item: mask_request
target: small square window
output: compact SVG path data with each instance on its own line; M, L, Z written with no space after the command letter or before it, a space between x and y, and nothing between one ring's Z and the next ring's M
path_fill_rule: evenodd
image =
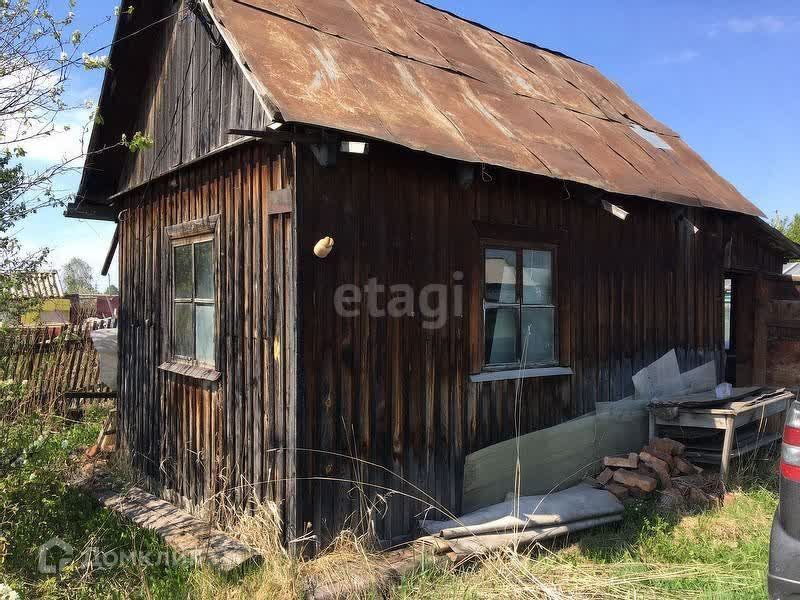
M555 304L554 279L554 249L491 247L486 246L484 250L484 363L487 368L548 366L556 364L556 326L557 308Z
M535 250L523 250L522 282L523 288L523 304L532 305L548 305L552 303L552 252Z
M191 298L194 296L192 274L193 270L192 257L192 246L189 244L174 247L174 254L173 268L174 278L174 292L176 298Z
M528 343L524 349L527 361L531 364L553 364L555 360L555 309L548 307L524 307L522 311L521 338Z

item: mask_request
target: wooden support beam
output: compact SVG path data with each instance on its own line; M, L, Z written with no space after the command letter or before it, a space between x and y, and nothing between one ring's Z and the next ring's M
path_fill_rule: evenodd
M63 393L66 399L117 399L117 393L115 392L80 391L71 391Z
M116 221L119 213L118 208L110 205L100 204L94 204L83 201L68 204L64 214L65 217L91 220Z
M760 274L755 277L755 291L754 304L755 314L753 334L753 384L766 385L767 359L767 343L768 331L767 322L769 314L769 306L770 302L769 285L765 278Z
M106 258L103 265L101 273L102 276L107 276L117 248L119 240L119 224L117 224L112 239L111 244L107 253Z
M339 137L333 135L321 133L317 134L307 134L299 133L289 130L254 130L246 129L232 128L227 130L227 134L244 136L261 139L272 142L279 143L287 143L291 142L305 144L320 144L337 139Z

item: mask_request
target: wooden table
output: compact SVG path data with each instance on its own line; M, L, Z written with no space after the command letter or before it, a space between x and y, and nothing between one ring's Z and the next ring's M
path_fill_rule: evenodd
M725 431L721 452L705 451L687 451L687 457L694 461L712 464L719 462L721 478L725 481L729 472L730 459L738 457L779 440L783 433L769 433L759 436L756 441L736 448L733 447L735 430L755 421L764 421L768 418L786 411L790 404L794 399L794 392L784 391L776 395L756 402L745 399L719 407L709 408L685 407L677 406L677 417L671 420L656 416L651 407L650 414L650 439L657 437L659 426L689 427Z

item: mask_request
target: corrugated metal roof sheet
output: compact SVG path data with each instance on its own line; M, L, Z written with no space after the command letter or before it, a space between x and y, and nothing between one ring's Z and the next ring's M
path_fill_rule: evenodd
M759 216L763 214L686 145L676 133L653 118L620 88L589 65L494 32L413 0L212 0L211 12L255 79L265 104L281 119L355 133L458 160L484 163L587 184L612 192L695 206L710 207Z
M62 293L61 284L57 272L54 271L50 272L35 272L15 273L14 276L18 284L10 290L11 295L19 298L36 299L58 298L62 297Z

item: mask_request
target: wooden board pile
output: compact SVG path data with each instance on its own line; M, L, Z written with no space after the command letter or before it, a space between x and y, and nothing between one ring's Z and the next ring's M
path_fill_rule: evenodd
M700 476L704 469L694 465L685 458L686 447L680 442L667 438L652 439L639 453L630 453L627 457L607 456L603 459L604 470L595 477L586 479L589 483L607 490L621 500L631 497L636 498L644 498L658 490L662 493L661 503L669 507L677 507L681 505L710 506L717 501L715 493L709 493L707 480Z

